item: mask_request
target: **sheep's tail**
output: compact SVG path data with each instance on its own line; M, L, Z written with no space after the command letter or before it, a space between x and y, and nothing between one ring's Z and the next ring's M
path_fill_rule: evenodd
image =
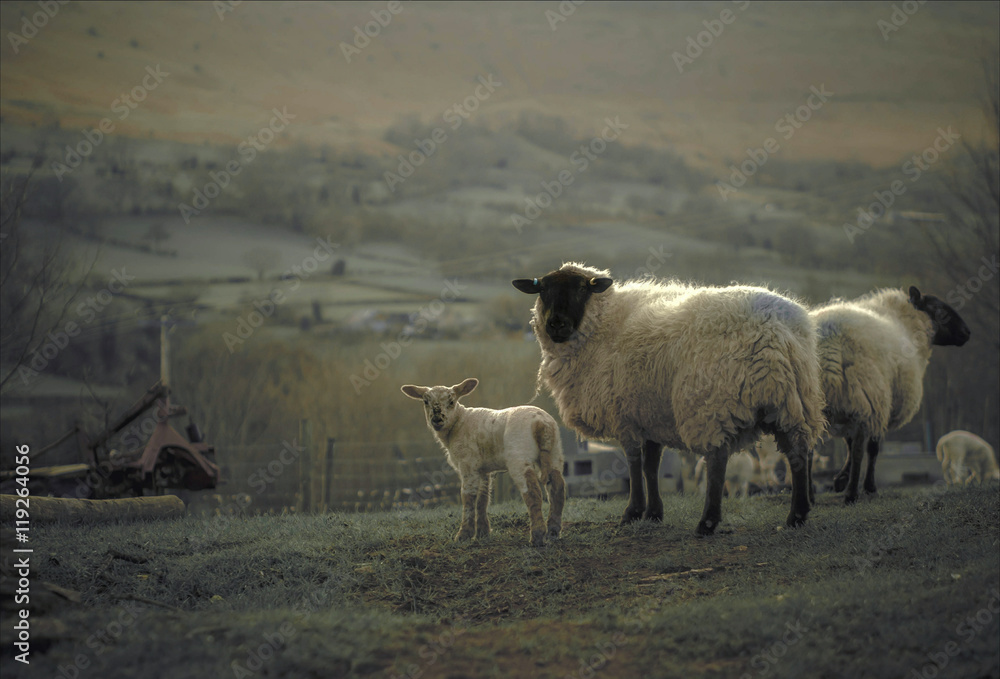
M826 430L826 420L822 412L826 404L813 344L796 337L790 337L783 343L761 348L754 362L751 383L757 382L761 390L757 393L765 393L772 389L778 394L778 403L784 402L777 422L787 433L799 432L802 444L810 451L816 447Z

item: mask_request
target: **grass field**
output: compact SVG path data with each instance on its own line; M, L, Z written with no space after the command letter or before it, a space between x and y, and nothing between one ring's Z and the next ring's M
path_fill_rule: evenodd
M486 541L454 544L459 508L361 515L189 518L172 522L85 527L39 526L32 531L32 649L30 668L13 660L4 623L3 676L76 677L527 677L996 677L1000 671L998 642L1000 497L995 486L984 489L887 489L876 499L845 509L839 496L822 494L806 528L782 530L788 496L725 500L719 534L705 540L693 536L701 499L690 496L665 497L667 523L616 526L624 501L569 500L562 539L538 550L527 547L527 518L521 502L492 507L493 533ZM47 592L42 581L80 592L80 602L71 604Z

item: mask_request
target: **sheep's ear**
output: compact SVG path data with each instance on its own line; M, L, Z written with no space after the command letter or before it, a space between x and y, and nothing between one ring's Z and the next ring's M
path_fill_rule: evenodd
M424 394L428 391L428 387L412 385L403 385L400 390L410 398L415 399L422 400Z
M456 398L460 398L472 392L477 386L479 382L477 378L468 378L459 384L452 387L456 394Z
M917 307L920 304L922 297L920 291L914 285L909 288L909 299L910 303Z
M537 294L540 290L540 285L537 278L531 279L516 279L512 281L512 285L517 289L527 294Z
M613 282L613 279L606 277L594 277L596 278L591 278L589 284L591 292L596 293L601 293L608 289Z

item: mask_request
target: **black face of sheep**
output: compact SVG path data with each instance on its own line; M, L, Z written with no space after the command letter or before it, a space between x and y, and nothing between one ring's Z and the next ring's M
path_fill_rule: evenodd
M965 322L953 308L938 298L931 295L922 295L916 287L911 286L909 290L909 301L916 308L927 314L931 319L935 333L931 343L940 346L963 346L969 339L971 334L969 328Z
M541 318L545 331L553 342L560 343L568 341L577 329L584 315L587 303L592 295L601 293L607 290L613 282L612 278L602 277L589 277L573 272L558 270L548 274L541 279L519 279L511 281L514 287L527 294L539 294L542 304Z

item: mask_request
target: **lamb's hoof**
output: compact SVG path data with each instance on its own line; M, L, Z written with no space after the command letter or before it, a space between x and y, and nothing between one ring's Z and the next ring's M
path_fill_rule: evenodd
M532 531L530 543L532 547L543 547L546 541L545 538L546 535L544 530L539 530L537 531Z
M865 495L871 498L875 498L878 497L878 492L877 488L870 488L872 489L865 488Z
M703 519L698 525L696 529L696 534L699 536L708 536L714 534L716 528L719 522L710 520Z
M561 533L561 526L557 525L553 525L548 527L548 537L555 539L559 537Z
M661 508L660 510L652 512L648 510L643 513L642 518L644 520L648 520L662 523L663 519L663 512Z
M460 530L454 537L454 541L459 542L466 541L472 539L474 535L473 531Z
M793 511L791 511L786 520L786 524L788 527L795 528L800 527L804 525L806 521L806 515L799 514Z
M834 478L833 486L834 492L841 492L845 490L848 484L848 478L845 474L845 476L838 476Z
M627 525L643 518L643 511L634 509L627 507L621 519L620 525Z
M859 497L855 494L856 495L849 495L845 496L845 503L844 501L845 506L851 506L857 503Z
M485 528L477 528L474 536L478 539L482 539L490 537L491 532L490 526Z

